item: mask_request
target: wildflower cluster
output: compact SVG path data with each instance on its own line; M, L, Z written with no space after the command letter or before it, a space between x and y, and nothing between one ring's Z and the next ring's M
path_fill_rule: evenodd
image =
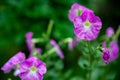
M111 62L117 59L119 51L119 47L117 41L117 39L120 33L120 29L117 30L115 34L115 32L112 27L110 27L106 30L106 34L107 35L103 36L102 41L104 42L100 42L103 44L101 46L99 41L98 44L96 47L92 45L94 45L97 43L91 42L97 38L102 27L102 22L100 18L94 14L94 11L83 6L76 3L74 3L69 11L69 12L68 16L70 21L74 24L74 32L76 39L77 37L77 42L75 43L77 43L81 42L81 46L84 48L80 50L82 51L80 52L82 52L84 56L78 61L80 61L79 64L82 68L88 70L88 74L87 79L91 80L92 78L93 65L95 65L93 66L98 65L93 62L97 61L96 63L100 61L101 61L101 59L103 60L106 65L110 62ZM71 45L74 46L73 44L76 44L73 42L70 43L70 48L72 49ZM90 57L87 57L87 61L86 59L86 56L88 56ZM83 65L85 64L87 67L87 68ZM83 53L87 53L86 52L90 54L85 54ZM87 48L87 50L83 50L86 48ZM99 56L99 51L101 53ZM100 67L100 62L99 65ZM87 47L86 45L87 43ZM96 56L97 54L98 56ZM84 59L84 62L83 61Z
M62 46L66 44L64 43L68 43L68 47L70 51L74 50L75 45L80 51L80 52L82 55L78 61L78 63L82 69L85 69L89 72L85 72L85 76L86 75L84 80L93 80L92 77L93 70L97 67L101 66L101 63L98 62L102 61L105 65L108 65L110 61L111 62L117 59L119 54L118 55L119 51L118 40L117 40L120 33L120 28L115 32L113 28L111 27L109 27L106 31L106 32L105 36L101 37L101 41L100 39L99 42L95 41L96 37L97 38L102 27L102 22L100 18L94 14L94 11L84 6L74 3L69 11L69 12L68 16L70 21L72 22L74 26L74 30L75 38L68 37L58 42L53 39L52 40L50 36L52 29L53 22L52 19L48 25L47 33L42 36L44 37L40 38L33 38L33 32L27 32L25 36L26 40L26 43L30 54L29 55L27 59L24 52L19 52L11 58L2 66L1 70L5 71L3 72L5 73L9 73L12 69L15 70L14 75L14 76L18 76L22 79L20 80L43 80L44 76L45 73L46 75L48 64L46 68L47 61L45 65L44 61L47 58L51 56L48 56L56 52L62 61L65 57L62 50L60 46ZM36 46L37 43L45 43L45 51L43 51L44 49L37 47ZM80 42L80 47L79 45Z
M47 68L45 63L40 60L41 59L48 57L48 55L52 53L57 52L61 59L64 59L64 56L62 51L56 41L52 39L49 40L49 44L50 44L52 49L49 49L51 50L45 53L47 54L42 55L41 56L42 52L41 48L35 46L36 44L36 43L40 42L40 39L42 38L33 38L33 32L27 32L25 36L26 40L26 43L30 54L29 55L27 59L26 58L25 53L21 52L19 52L11 58L2 66L1 70L5 71L3 72L5 73L9 73L12 69L16 71L14 71L14 76L18 76L22 79L20 80L43 80L43 77L46 72L47 72ZM50 25L49 27L51 27Z
M40 48L35 48L35 50L33 49L34 45L34 41L33 43L32 38L33 33L32 32L28 32L26 35L26 41L28 48L30 52L30 55L27 60L25 57L25 54L23 52L19 52L11 58L10 58L6 64L1 68L5 73L9 73L13 68L15 70L14 74L15 76L19 76L21 79L22 80L43 80L43 75L47 72L46 65L46 64L36 57L33 56L33 53L41 53L41 52Z
M74 26L74 32L76 37L80 40L86 40L90 41L95 39L97 38L100 31L102 27L102 23L100 18L94 14L94 11L87 8L83 6L76 3L74 3L69 11L69 12L68 16L71 22L73 22ZM102 50L103 52L102 58L107 65L109 61L113 61L117 58L119 50L119 47L117 43L117 37L114 37L112 36L116 36L114 31L112 27L109 27L106 31L106 35L107 39L111 38L111 36L113 40L110 43L109 41L109 45L110 46L106 47L106 41L103 42Z

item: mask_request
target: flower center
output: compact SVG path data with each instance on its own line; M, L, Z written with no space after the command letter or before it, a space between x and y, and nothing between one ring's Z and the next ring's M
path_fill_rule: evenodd
M20 65L18 64L16 64L16 68L19 69L20 67Z
M91 26L91 23L88 21L87 20L84 24L84 26L89 27Z
M78 9L78 16L80 16L82 12L82 10L80 9Z
M36 67L33 66L29 69L32 71L36 71L37 70Z

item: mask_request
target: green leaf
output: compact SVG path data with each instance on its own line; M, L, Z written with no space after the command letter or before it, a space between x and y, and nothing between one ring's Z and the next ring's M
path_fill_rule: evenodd
M80 57L78 61L78 65L83 69L89 69L89 67L90 65L88 60L82 57Z

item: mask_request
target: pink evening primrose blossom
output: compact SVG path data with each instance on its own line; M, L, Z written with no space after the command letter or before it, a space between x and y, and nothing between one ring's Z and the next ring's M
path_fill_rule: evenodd
M108 27L106 31L107 36L110 37L114 34L114 29L112 27Z
M76 17L81 16L81 15L84 11L88 11L93 12L93 11L83 6L76 3L74 3L69 11L68 18L69 16L70 21L72 21L73 22Z
M56 42L55 40L51 40L50 43L50 44L56 48L56 51L61 59L65 58L64 57L63 53L59 46Z
M7 63L5 64L4 65L1 69L2 70L6 73L8 73L13 69L17 70L15 71L15 75L17 75L19 71L18 69L21 63L25 60L25 56L24 53L20 52L19 51L16 55L9 59Z
M33 53L33 49L34 43L32 40L33 33L32 32L28 32L27 34L26 32L26 43L29 50L31 54Z
M96 39L96 37L97 37L99 33L101 28L102 28L102 23L99 17L94 15L94 13L88 11L84 11L81 16L80 16L76 18L75 17L73 24L74 22L74 32L77 38L83 40L90 40L88 41Z
M19 76L21 79L22 80L43 80L43 75L47 72L46 65L46 64L39 60L39 59L35 57L31 57L29 58L23 62L20 66L20 72Z
M103 53L102 58L107 66L108 62L109 64L110 57L110 53L108 48L103 48Z

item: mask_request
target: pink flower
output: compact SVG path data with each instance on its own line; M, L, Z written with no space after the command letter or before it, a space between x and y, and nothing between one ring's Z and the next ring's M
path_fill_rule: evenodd
M103 48L103 52L102 59L104 60L105 64L108 64L110 59L110 54L109 49L105 48Z
M110 56L110 61L113 61L117 59L119 51L119 47L117 43L118 42L112 41L110 44L109 49L110 47L110 52L111 58Z
M35 52L35 55L37 53L41 53L41 49L39 48L35 48L35 41L34 43L32 39L33 33L32 32L28 32L27 34L26 32L26 43L30 53L30 56L33 56Z
M97 38L95 37L97 37L99 33L101 28L102 28L102 23L99 17L94 15L95 14L89 11L84 11L81 16L80 16L76 18L75 17L73 24L74 22L74 29L75 27L74 32L76 36L76 37L82 40L84 39L85 40L93 40Z
M36 52L39 53L43 52L42 51L41 48L36 48Z
M39 60L39 59L35 57L31 57L29 58L22 63L20 67L20 72L19 76L21 79L22 80L43 80L43 75L47 72L46 65L46 64Z
M34 43L32 40L33 33L32 32L28 32L27 34L26 32L26 43L31 54L33 53L33 49Z
M10 72L12 69L16 69L15 70L20 67L18 66L25 60L25 56L24 53L20 52L19 51L16 55L9 59L7 63L5 64L4 65L1 69L2 70L6 73Z
M112 27L108 27L110 28L107 28L106 33L108 37L111 37L114 33L114 29Z
M76 3L74 3L69 11L68 18L69 16L70 21L72 21L73 22L76 17L81 16L84 11L88 11L93 12L93 11L83 6Z
M51 40L50 43L50 44L56 48L56 51L61 59L65 58L64 57L63 53L59 46L56 42L55 40Z
M102 41L102 46L105 47L106 47L106 41L104 41L103 43Z
M69 50L73 50L75 46L76 44L77 46L77 40L76 39L72 39L69 43L68 46Z
M117 43L118 42L113 41L109 43L111 44L107 47L109 48L105 48L106 46L106 42L104 41L102 46L106 49L103 50L103 54L105 57L105 55L109 56L109 60L110 62L116 60L118 56L119 51L119 47ZM109 62L104 59L103 60L104 60L106 64L107 61L107 63ZM109 53L109 54L108 55L108 53Z

